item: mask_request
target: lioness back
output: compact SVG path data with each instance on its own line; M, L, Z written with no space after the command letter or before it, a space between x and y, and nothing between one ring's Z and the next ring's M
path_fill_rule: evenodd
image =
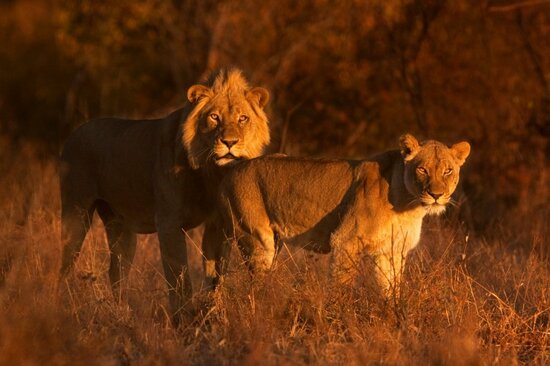
M355 162L347 162L332 160L302 159L289 157L281 158L273 158L269 156L244 162L235 168L222 182L222 191L235 191L227 195L233 199L238 200L245 204L247 200L246 195L253 191L249 187L258 187L258 193L262 195L262 203L267 204L266 209L271 212L278 208L268 206L277 203L293 204L289 202L285 202L290 195L299 195L303 200L311 202L313 206L332 208L339 202L353 179L353 166ZM332 187L329 195L325 187ZM337 182L333 179L338 176ZM287 211L293 211L290 207Z
M377 163L339 160L297 158L278 158L264 157L241 163L222 182L220 189L223 204L230 212L245 213L239 225L243 231L251 232L268 220L275 233L282 239L289 243L300 241L302 245L323 252L331 249L322 246L327 243L327 236L338 223L339 217L347 202L346 197L352 195L355 187L354 182L358 179L356 169L370 164L374 170Z

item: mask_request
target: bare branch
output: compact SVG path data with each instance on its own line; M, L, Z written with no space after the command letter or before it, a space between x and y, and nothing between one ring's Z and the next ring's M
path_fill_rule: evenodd
M278 151L280 153L285 153L289 123L291 118L294 113L303 103L303 101L302 101L290 108L286 114L281 136L281 139Z
M527 1L522 1L520 2L503 5L490 5L489 7L489 11L494 12L507 12L516 10L522 8L540 5L543 5L550 4L550 0L525 0Z
M530 39L527 31L525 27L525 24L523 12L520 10L516 10L516 21L523 44L531 62L533 68L537 77L537 80L544 91L548 95L550 95L550 87L546 79L545 75L540 58L535 49Z

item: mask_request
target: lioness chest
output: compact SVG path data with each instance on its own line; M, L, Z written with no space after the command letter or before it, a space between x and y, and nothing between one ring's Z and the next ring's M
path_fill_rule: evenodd
M375 254L403 254L404 256L417 245L420 239L422 225L423 209L419 209L418 212L403 214L392 212L391 211L387 217L371 218L376 221L376 225L365 225L365 229L361 230L358 236L362 242L368 246L369 251Z

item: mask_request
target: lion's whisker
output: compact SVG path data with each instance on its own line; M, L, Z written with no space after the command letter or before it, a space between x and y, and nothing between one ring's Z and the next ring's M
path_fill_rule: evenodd
M414 197L416 198L413 198L410 202L406 204L406 208L409 208L416 204L421 203L421 201L418 197Z
M446 203L456 208L460 207L459 206L459 205L458 201L457 201L453 199L448 199L450 200Z
M197 153L197 157L199 157L204 154L208 152L212 153L211 152L211 149L208 147L205 148Z

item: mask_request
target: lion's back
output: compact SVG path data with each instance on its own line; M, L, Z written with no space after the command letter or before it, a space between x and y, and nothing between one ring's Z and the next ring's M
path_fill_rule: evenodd
M117 118L103 118L91 120L81 125L73 131L66 141L62 150L61 159L68 162L76 158L91 158L93 157L105 159L122 157L127 158L151 153L151 149L155 147L155 143L163 129L169 128L166 123L173 120L173 114L164 119L150 120L136 120Z
M175 140L175 132L165 131L171 128L171 121L177 119L169 117L159 120L130 120L114 118L106 118L91 120L78 127L68 138L61 153L61 190L63 201L68 204L74 201L86 200L90 197L101 198L115 207L120 207L119 211L133 211L134 201L141 208L151 206L154 193L153 180L156 173L155 167L160 148L171 148L168 144L161 143L162 136L171 134L171 138Z

